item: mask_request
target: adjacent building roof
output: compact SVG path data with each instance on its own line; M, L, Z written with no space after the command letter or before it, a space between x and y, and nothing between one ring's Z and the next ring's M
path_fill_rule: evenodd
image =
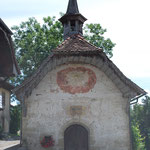
M12 41L11 37L12 33L11 31L2 20L1 18L0 20L0 77L6 77L15 76L20 73L15 56L15 52L14 50Z

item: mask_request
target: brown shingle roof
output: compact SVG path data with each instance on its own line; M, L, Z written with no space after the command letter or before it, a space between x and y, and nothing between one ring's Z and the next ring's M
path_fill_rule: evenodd
M91 44L82 37L82 36L78 34L76 35L72 35L72 36L67 38L64 42L55 49L53 51L54 54L59 54L66 53L64 54L78 53L87 52L85 53L92 52L102 52L102 49L95 46Z

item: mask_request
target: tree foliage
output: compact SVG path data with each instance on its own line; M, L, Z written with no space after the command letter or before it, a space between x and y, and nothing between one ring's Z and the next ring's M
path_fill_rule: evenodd
M145 138L141 135L141 132L139 126L139 121L138 119L141 114L140 114L142 110L143 109L141 105L137 104L135 105L134 106L132 110L131 108L131 119L132 117L131 124L132 136L133 146L133 150L144 150L145 146L145 140L144 142Z
M29 76L38 68L41 63L50 53L52 49L53 49L62 42L62 32L63 30L60 22L56 21L55 22L55 17L52 18L50 17L46 18L43 18L44 24L42 25L34 18L29 18L29 20L20 24L20 26L15 26L11 29L15 31L14 34L14 40L16 52L16 56L19 63L19 66L24 76L24 77Z
M17 135L17 133L20 129L20 124L21 114L21 110L20 105L16 105L18 106L11 106L10 109L10 119L11 117L10 124L10 133L13 134Z
M102 28L103 27L99 24L94 24L90 23L92 24L86 24L85 29L84 27L85 34L86 35L84 35L87 40L91 43L98 47L103 49L103 50L107 55L108 57L112 57L113 55L112 50L115 45L109 38L105 39L103 35L104 35L105 32L107 32L107 30Z
M52 49L56 48L63 40L63 28L60 22L59 21L55 21L55 17L46 17L48 18L43 18L43 24L41 24L34 18L29 18L29 20L25 22L22 22L19 26L15 26L11 29L15 32L13 37L16 51L16 56L22 73L23 74L16 79L12 79L15 80L12 82L17 83L21 83L26 77L31 76L33 72L37 69L43 60L50 54ZM85 38L90 42L96 46L99 47L103 48L106 54L110 57L112 56L112 52L113 48L116 45L109 39L105 39L103 36L107 29L103 29L100 24L87 24L84 29L85 33Z
M150 148L150 97L146 96L142 101L142 104L138 104L134 105L132 109L131 110L131 119L132 129L133 137L132 135L134 150L137 150L138 148L141 148L141 149L139 150L145 150L143 149L149 150ZM144 145L144 148L142 148L141 147L143 146Z
M144 137L145 135L145 142L147 150L150 150L150 97L146 96L144 100L143 98L143 107L142 118L140 124L140 128L143 135Z
M132 133L133 145L133 149L136 150L144 150L145 148L145 144L144 139L141 135L139 127L140 126L136 123L137 124L133 124L131 128L132 128Z

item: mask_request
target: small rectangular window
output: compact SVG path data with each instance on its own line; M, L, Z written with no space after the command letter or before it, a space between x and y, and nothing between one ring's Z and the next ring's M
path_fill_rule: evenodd
M71 31L75 31L75 21L73 21L75 20L71 21Z
M4 109L5 105L5 93L3 91L1 95L0 93L0 109Z
M0 109L2 109L2 95L0 93Z

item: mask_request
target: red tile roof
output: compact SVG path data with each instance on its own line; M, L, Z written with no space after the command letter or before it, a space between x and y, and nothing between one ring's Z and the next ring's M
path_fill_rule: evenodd
M63 54L61 53L67 54L68 52L68 54L73 53L77 53L81 52L80 53L84 52L88 53L86 52L102 52L102 49L95 46L91 44L83 38L84 37L78 34L67 38L64 42L55 49L53 51L54 54Z

